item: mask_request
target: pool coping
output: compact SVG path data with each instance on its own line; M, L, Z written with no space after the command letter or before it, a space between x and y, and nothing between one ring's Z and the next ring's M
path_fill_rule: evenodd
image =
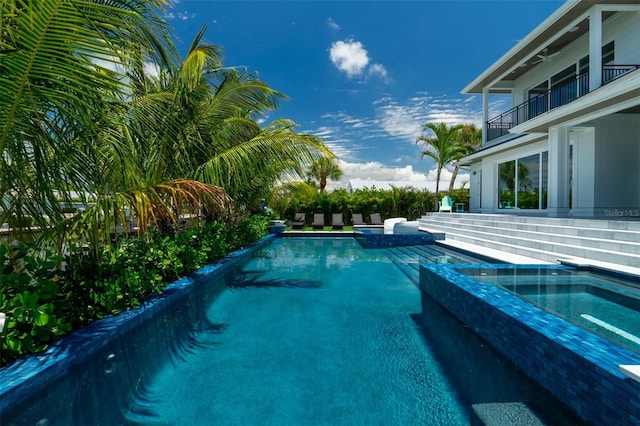
M72 367L81 364L123 335L151 318L158 310L167 309L193 286L204 277L210 278L214 274L223 275L243 261L252 254L277 238L277 234L269 234L259 240L229 254L223 258L171 283L164 289L163 293L150 298L139 307L97 320L83 328L66 335L49 346L45 351L27 356L7 366L0 368L0 414L9 408L20 403L37 394L40 389L49 383L60 378Z

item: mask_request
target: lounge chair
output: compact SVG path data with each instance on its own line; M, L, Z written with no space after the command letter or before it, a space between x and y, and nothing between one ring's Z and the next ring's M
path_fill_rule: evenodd
M343 216L341 213L333 213L332 216L332 229L343 229L344 225Z
M443 212L447 211L451 213L452 211L452 199L448 195L444 197L443 196L442 201L439 202L439 212Z
M294 218L292 222L292 228L295 229L303 229L305 224L305 213L296 213Z
M361 226L366 225L366 224L361 213L356 213L352 214L352 222L354 226Z
M325 224L324 221L324 213L314 213L314 218L312 224L313 229L323 229Z
M370 216L371 221L371 225L383 225L383 222L379 213L372 213Z

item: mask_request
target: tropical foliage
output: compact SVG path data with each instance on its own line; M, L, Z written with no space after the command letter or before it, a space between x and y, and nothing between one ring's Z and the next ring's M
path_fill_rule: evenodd
M218 222L191 229L174 238L165 237L155 234L153 239L128 238L114 250L101 249L97 260L81 249L63 259L67 264L66 271L60 271L57 265L61 258L50 251L35 257L33 247L21 245L14 249L0 244L0 260L2 267L0 274L0 312L8 313L0 351L0 364L5 365L27 354L44 350L56 339L72 330L80 328L97 319L138 306L152 295L161 293L167 284L256 240L267 233L269 220L266 216L256 215L232 225Z
M405 217L412 221L425 213L425 205L429 210L434 202L431 192L418 190L411 188L394 188L390 190L381 190L374 188L366 188L357 190L350 194L345 189L339 189L329 192L319 192L314 188L302 182L291 183L276 190L268 201L269 205L278 217L291 220L297 212L304 212L308 217L312 217L313 213L322 212L329 218L332 213L342 213L347 224L350 222L352 213L360 213L367 217L372 213L380 213L383 218L394 217Z
M459 152L457 157L452 161L456 162L465 156L477 151L482 146L482 130L473 124L468 124L463 126L457 134L457 143L461 145L464 148ZM453 192L455 183L460 167L457 163L455 163L454 166L451 179L449 186L449 193Z
M424 142L426 148L421 153L421 158L427 156L433 159L436 165L436 185L434 210L438 210L439 188L442 169L448 164L461 158L469 152L469 147L461 135L461 131L468 126L462 125L457 125L449 126L445 123L427 123L423 125L423 134L417 138L416 143Z
M323 157L313 162L310 166L307 172L307 176L311 179L317 180L319 184L320 192L324 192L327 184L327 179L338 180L343 174L341 170L333 157Z
M29 231L29 217L62 252L62 242L74 239L88 242L95 249L109 240L120 224L134 220L139 234L146 234L151 227L167 233L176 227L180 214L200 213L208 220L229 220L270 191L273 184L284 176L301 176L309 163L332 154L317 137L295 134L295 123L279 118L263 128L257 123L285 97L248 72L223 67L219 48L202 42L204 27L196 36L184 60L180 60L163 21L159 17L159 8L165 4L163 0L39 1L16 0L3 2L0 55L0 84L3 89L0 106L1 134L2 222L11 222L19 235ZM61 208L74 202L83 205L84 213L69 219Z

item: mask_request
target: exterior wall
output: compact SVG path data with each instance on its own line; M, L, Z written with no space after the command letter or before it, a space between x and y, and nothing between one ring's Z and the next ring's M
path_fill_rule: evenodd
M615 64L640 64L640 43L637 42L640 40L640 12L626 12L624 13L619 13L606 21L603 27L603 44L609 43L610 41L615 40Z
M605 216L612 210L627 210L631 211L640 209L640 195L638 187L640 180L640 115L632 114L619 114L596 120L595 135L595 191L594 202L595 214Z
M593 127L584 127L586 128L574 129L571 133L571 142L573 149L572 202L572 213L574 216L587 217L594 217L595 178L595 130Z
M471 164L470 173L470 181L469 185L470 189L470 193L469 208L470 212L479 212L481 208L482 192L481 193L482 185L482 162L476 162Z

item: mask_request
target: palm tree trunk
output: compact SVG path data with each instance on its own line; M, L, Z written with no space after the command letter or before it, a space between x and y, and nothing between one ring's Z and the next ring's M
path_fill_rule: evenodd
M454 168L452 175L452 176L449 187L449 195L453 190L455 181L457 177L457 175L459 171L459 167L457 164Z
M436 189L435 194L435 209L434 211L438 212L439 210L439 186L442 167L443 166L438 166L437 173Z

